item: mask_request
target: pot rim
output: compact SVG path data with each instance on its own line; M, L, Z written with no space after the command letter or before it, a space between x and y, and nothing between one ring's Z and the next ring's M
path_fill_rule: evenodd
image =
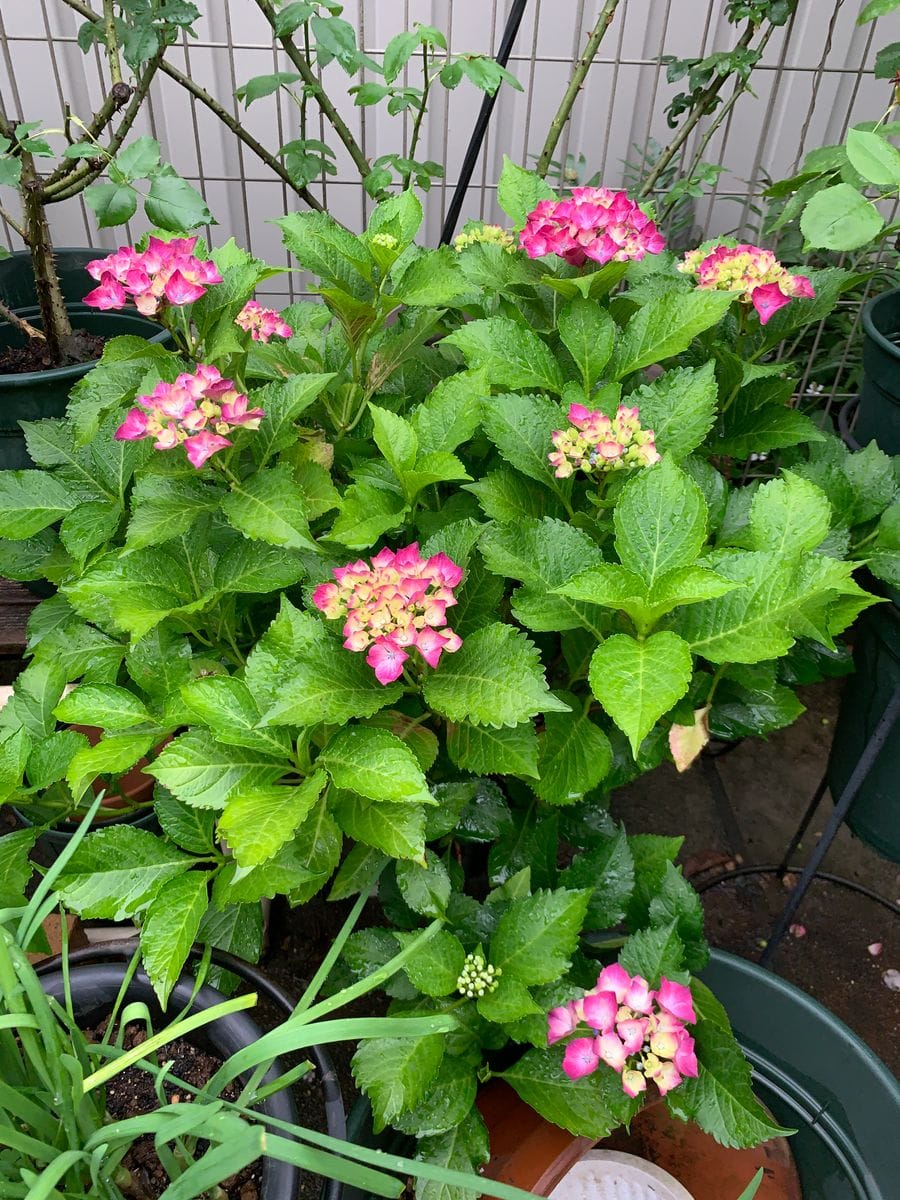
M900 305L900 288L893 288L872 298L862 307L862 323L865 334L885 353L900 362L900 347L891 341L878 327L875 323L875 316L878 306L889 300ZM900 333L900 323L895 332Z

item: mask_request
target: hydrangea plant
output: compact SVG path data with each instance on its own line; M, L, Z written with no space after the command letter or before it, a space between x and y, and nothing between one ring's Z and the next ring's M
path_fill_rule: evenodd
M379 1119L420 1137L421 1156L476 1169L485 1141L472 1101L476 1081L501 1068L496 1053L519 1047L503 1074L524 1099L573 1131L600 1134L634 1113L637 1074L663 1084L669 1106L740 1146L777 1132L750 1094L749 1073L718 1004L692 975L706 962L698 900L673 863L679 839L628 836L604 816L609 791L671 757L686 770L710 737L768 733L803 710L790 685L842 662L835 639L873 599L854 579L843 509L835 513L815 471L830 437L790 406L791 363L773 355L784 339L825 314L855 277L838 269L816 272L762 323L742 278L732 289L698 287L662 246L651 215L611 191L566 209L538 177L507 163L498 194L514 228L507 239L469 229L458 247L416 247L423 210L410 190L381 203L359 237L317 211L279 220L296 263L314 275L321 304L298 304L264 322L251 294L273 271L229 243L210 253L199 243L136 250L197 260L154 291L156 272L99 282L104 302L153 295L178 349L115 338L98 367L75 387L66 420L28 424L28 448L41 469L0 475L0 570L58 585L29 623L31 662L0 718L1 795L43 820L79 807L90 788L149 758L160 834L123 824L90 832L57 880L65 904L86 917L136 920L148 972L164 1001L193 940L259 953L259 900L281 894L300 905L328 886L335 900L373 888L394 927L354 934L342 970L367 972L427 919L445 927L390 986L396 1005L455 1014L453 1033L362 1051L355 1069ZM570 1079L561 1045L548 1046L548 1013L598 989L594 945L653 998L651 1046L627 1051L621 1074L597 1052L596 1071ZM867 495L878 472L893 481L863 510L871 522L896 498L890 462L869 446L863 470L846 470L849 490ZM550 218L593 257L532 233ZM7 846L19 873L34 829ZM694 1021L659 997L683 997L689 987ZM101 728L96 746L60 722ZM597 1037L628 1039L604 1021ZM561 871L560 842L576 852ZM781 472L773 453L795 456Z

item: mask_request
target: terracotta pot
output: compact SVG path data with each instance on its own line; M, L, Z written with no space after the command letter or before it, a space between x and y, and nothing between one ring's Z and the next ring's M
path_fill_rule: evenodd
M623 1130L598 1143L587 1137L576 1137L543 1119L519 1098L509 1086L495 1078L479 1092L478 1106L490 1132L491 1158L484 1172L487 1177L547 1196L566 1173L594 1145L633 1154L662 1168L681 1183L695 1200L736 1200L760 1166L766 1172L757 1200L803 1200L799 1179L786 1138L776 1138L750 1151L725 1148L695 1126L674 1119L662 1103L650 1103L633 1121L631 1134Z

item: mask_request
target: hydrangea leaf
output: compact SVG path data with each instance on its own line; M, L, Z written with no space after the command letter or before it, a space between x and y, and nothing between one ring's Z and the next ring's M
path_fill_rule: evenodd
M110 685L89 685L83 684L62 698L54 711L59 720L72 724L96 726L106 730L122 730L145 723L152 723L152 717L140 699L127 689Z
M426 703L436 712L454 722L466 720L474 724L496 727L514 726L532 718L539 712L567 711L567 706L551 695L540 664L539 651L525 636L506 624L495 623L478 630L465 639L459 651L442 659L439 669L427 675L423 689Z
M625 971L632 975L642 975L652 987L658 987L661 976L686 983L684 946L678 934L676 922L670 919L666 924L638 930L627 939L619 955L619 961Z
M192 806L222 809L235 791L272 784L289 769L289 761L275 759L257 749L222 744L211 734L203 730L195 730L180 735L167 745L147 771L180 800Z
M571 355L581 375L586 395L600 378L613 350L617 334L617 327L607 311L598 304L577 296L561 308L558 317L558 329L561 340Z
M429 850L425 855L425 865L407 860L398 862L396 866L396 878L399 889L404 901L413 912L430 917L444 916L451 892L451 881L446 868L434 852Z
M100 776L107 775L117 777L130 769L151 749L157 736L152 733L131 733L125 732L105 737L95 745L90 745L77 751L71 760L66 772L66 780L76 801L80 800L90 785Z
M65 517L78 503L78 496L53 476L43 471L31 470L3 471L0 481L0 536L12 540L26 539Z
M416 1200L476 1200L483 1193L478 1168L490 1159L488 1132L480 1113L473 1106L459 1124L441 1135L424 1137L417 1143L416 1160L441 1168L472 1174L472 1189L468 1190L434 1179L419 1178L416 1185Z
M561 888L554 890L538 890L534 895L514 901L502 916L490 944L490 960L493 965L526 985L547 983L560 977L568 968L570 958L576 947L591 894L590 889L570 890Z
M823 491L813 483L786 470L781 478L771 480L756 491L750 507L749 522L753 550L772 552L782 557L815 549L827 536L831 521L831 507Z
M361 1043L352 1060L352 1074L357 1085L369 1099L372 1105L375 1132L379 1132L401 1114L415 1108L425 1095L438 1070L444 1055L445 1037L439 1033L417 1038L371 1038Z
M351 549L360 550L370 547L387 531L397 527L402 521L407 507L402 495L367 482L351 484L344 493L341 512L327 537Z
M557 480L547 457L552 450L552 433L564 425L565 419L560 407L544 396L533 394L525 395L504 394L486 398L483 402L482 424L486 434L505 460L518 471L548 488L566 502L571 491L571 481ZM479 485L472 485L473 491Z
M498 186L498 202L503 211L510 217L516 230L523 229L528 216L535 208L540 200L546 199L557 200L556 195L547 183L537 173L529 171L513 162L508 156L504 155L503 164Z
M565 703L571 701L573 711L568 713L548 713L545 718L543 734L540 739L539 778L532 786L538 796L547 803L565 805L577 802L604 778L612 763L612 751L605 733L577 708L574 698L561 694Z
M653 634L644 640L637 640L626 634L615 634L600 645L592 657L589 677L592 691L615 723L627 736L634 755L638 753L641 743L656 723L686 692L692 676L692 656L687 642L669 630Z
M407 961L404 971L415 988L426 995L434 997L442 997L456 991L457 983L464 964L466 952L460 940L452 933L445 929L439 931L417 950L415 957ZM402 948L408 940L418 936L417 932L395 934Z
M591 888L591 894L585 919L585 929L606 930L614 927L624 919L628 902L633 892L635 881L634 859L624 829L620 826L615 832L604 837L584 852L576 855L569 867L560 874L560 884L568 888Z
M420 1139L436 1137L454 1130L473 1108L477 1091L477 1079L473 1066L462 1059L446 1053L426 1093L416 1106L415 1111L399 1115L393 1122L394 1126L402 1132Z
M563 1046L555 1046L548 1049L531 1049L516 1063L501 1074L523 1100L547 1120L573 1134L597 1140L607 1137L617 1127L630 1121L640 1106L640 1100L627 1097L622 1089L620 1075L602 1063L594 1073L577 1081L569 1080L562 1068Z
M452 345L461 350L470 369L484 368L492 385L514 389L535 388L560 394L564 381L560 367L542 339L524 324L506 317L497 316L469 322L443 339L442 345Z
M221 488L211 487L204 477L188 477L148 475L136 480L131 499L132 513L128 526L126 539L129 549L138 549L163 543L185 532L200 515L217 507L224 493Z
M272 469L261 471L244 481L233 483L230 491L222 503L222 509L229 523L248 538L257 539L275 546L281 546L297 549L318 549L309 531L305 500L288 464L280 464Z
M631 394L629 402L638 406L642 427L654 430L656 449L679 462L701 445L715 422L718 399L716 379L713 364L709 362L698 368L672 367L651 383L642 385Z
M622 564L642 578L651 589L660 577L674 569L693 565L706 539L708 514L706 504L699 487L669 459L664 458L659 464L639 471L624 489L615 509L616 550Z
M228 800L218 822L218 832L226 841L240 867L256 867L272 858L293 836L296 830L309 814L316 803L327 781L324 771L316 771L297 786L271 785L241 789Z
M149 832L125 825L91 831L77 848L57 880L56 887L68 908L85 918L124 920L140 910L155 896L166 881L184 875L193 860L165 840Z
M352 838L382 851L390 857L410 860L420 863L425 861L424 831L425 823L425 808L417 805L373 802L349 792L340 792L334 799L334 814L344 831Z
M143 964L162 1007L165 1011L171 990L180 976L191 948L197 936L202 918L208 907L208 872L193 870L165 882L150 904L141 925L141 952Z
M371 800L398 804L429 805L435 803L428 788L423 772L412 750L400 739L385 729L349 725L333 736L319 756L317 763L326 770L337 788L353 792Z
M538 778L538 738L532 722L527 721L515 726L496 728L472 725L468 722L447 725L447 752L452 762L459 767L479 775L506 774Z
M260 750L268 754L290 756L291 740L286 731L274 728L259 728L260 720L259 710L246 684L240 679L229 676L212 676L196 679L181 686L180 693L187 710L195 720L211 729L218 740L226 744Z
M697 289L692 292L673 295L665 295L651 299L630 318L615 353L610 371L611 378L618 380L643 367L660 362L684 351L698 334L718 323L729 309L734 296L730 293Z

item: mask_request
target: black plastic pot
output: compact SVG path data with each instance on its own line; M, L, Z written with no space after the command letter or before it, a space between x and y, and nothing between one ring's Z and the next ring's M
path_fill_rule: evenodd
M846 680L828 763L828 782L833 797L841 795L867 743L900 682L900 609L894 601L865 610L855 625L853 653L855 673ZM891 861L900 862L900 737L896 729L883 746L849 811L846 823L858 837Z
M702 978L726 1007L741 1045L754 1068L754 1090L780 1122L799 1131L789 1140L802 1182L804 1200L893 1200L900 1178L900 1085L890 1072L848 1027L804 992L756 964L716 950Z
M86 1027L108 1015L122 984L124 964L99 960L114 958L126 960L132 956L135 943L120 943L69 952L71 994L77 1020ZM258 1040L263 1032L251 1017L242 1012L228 1015L192 1034L191 1038L223 1060ZM322 1047L312 1046L307 1053L314 1061L325 1098L326 1122L330 1136L345 1138L346 1124L340 1091L330 1058ZM261 1200L296 1200L300 1175L299 1169L274 1159L267 1159L263 1175ZM239 975L289 1014L292 1007L287 997L259 971L231 954L213 951L213 962ZM169 1011L204 1011L222 1002L226 998L213 987L203 986L191 1000L194 981L185 974L172 991ZM162 1016L149 979L141 970L134 977L126 993L126 1002L139 1001L147 1005L157 1028ZM297 1113L289 1089L266 1098L258 1107L260 1112L287 1123L296 1123ZM62 1003L64 998L63 975L58 957L39 964L36 968L44 991ZM341 1200L342 1184L328 1179L323 1185L322 1200ZM281 1071L276 1062L265 1077L265 1082L276 1077Z
M94 362L42 371L0 375L0 469L28 468L34 465L27 452L19 421L64 416L70 388L94 366ZM96 284L85 268L87 263L103 253L91 248L64 248L55 251L55 260L68 310L74 326L107 337L129 334L141 336L152 342L167 341L170 335L155 322L130 309L122 312L103 312L83 305L83 298ZM40 329L41 324L30 256L27 252L17 252L0 262L0 297L11 308ZM5 322L0 321L0 349L23 344L25 336Z
M878 296L867 303L863 310L862 319L864 334L863 357L863 380L854 437L863 447L873 439L883 451L892 455L900 453L900 289L894 289Z
M900 1084L854 1033L811 997L757 964L715 950L702 978L726 1007L738 1039L754 1070L754 1090L777 1120L799 1131L788 1140L801 1178L804 1200L891 1200L896 1197L900 1168ZM348 1135L354 1143L375 1146L389 1153L409 1153L410 1141L391 1131L377 1136L372 1131L370 1103L363 1097L354 1107L348 1119ZM345 1200L370 1200L354 1189L345 1188Z

